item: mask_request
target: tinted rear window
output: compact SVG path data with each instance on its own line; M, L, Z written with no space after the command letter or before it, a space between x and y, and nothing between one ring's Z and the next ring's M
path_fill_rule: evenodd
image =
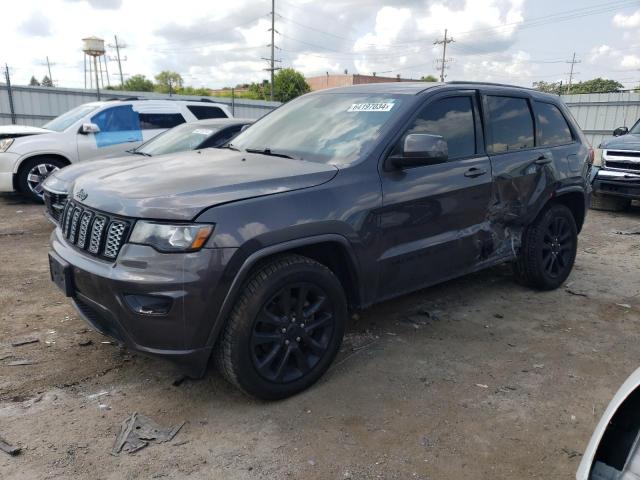
M186 106L190 112L199 120L203 119L222 118L227 118L227 116L221 108L217 107L209 106L191 105Z
M489 120L491 135L491 140L487 146L489 153L500 153L519 150L534 147L534 131L533 120L527 99L502 96L487 96L487 102L489 113Z
M573 142L573 137L566 120L559 109L554 104L540 102L536 102L536 113L538 136L538 145L543 146L550 146L565 145Z
M152 129L169 129L186 122L184 118L180 113L139 113L140 124L141 130Z

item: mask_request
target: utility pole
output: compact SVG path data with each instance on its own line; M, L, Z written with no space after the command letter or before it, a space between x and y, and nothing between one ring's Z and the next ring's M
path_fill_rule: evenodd
M120 87L123 88L124 81L123 78L123 74L121 64L120 48L121 49L127 48L125 44L119 44L118 42L117 35L114 35L115 44L113 45L109 44L108 46L111 48L115 48L116 50L116 59L118 64L120 79ZM124 61L126 61L126 57L125 56Z
M571 87L574 74L574 65L582 62L580 60L576 60L576 54L574 51L572 59L573 60L565 62L571 65L569 75L569 77L567 89L567 94L569 94L571 90ZM579 72L575 72L576 75Z
M11 118L12 124L16 125L16 118L13 100L12 89L11 85L9 67L5 62L5 76L7 88Z
M269 30L271 33L271 42L268 46L270 47L271 54L269 59L265 58L262 59L270 62L270 68L264 69L270 72L270 100L273 101L274 99L274 75L275 71L280 69L279 67L275 67L275 64L280 61L275 59L275 49L277 48L275 45L275 0L272 0L271 21L271 29Z
M51 66L48 55L47 57L46 55L46 62L48 70L49 76L50 81L51 79L52 86L53 84L53 79L51 71Z
M446 57L446 47L448 43L454 42L454 38L447 38L448 29L445 29L444 36L443 40L438 40L434 41L433 45L438 45L443 44L443 52L442 56L441 65L440 81L443 82L445 77L444 72L446 67L446 63L449 61Z

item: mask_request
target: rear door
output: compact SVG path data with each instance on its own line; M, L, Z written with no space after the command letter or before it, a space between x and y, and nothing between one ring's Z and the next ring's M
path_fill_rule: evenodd
M492 208L492 218L498 225L525 224L531 221L531 216L538 212L541 204L547 200L546 196L557 175L554 163L553 153L549 146L536 144L536 123L532 107L532 100L526 92L509 92L504 93L500 92L483 94L486 130L486 148L490 157L494 180L494 204Z
M483 149L482 131L476 91L446 92L427 101L397 140L395 148L400 148L407 133L428 133L442 135L448 143L449 157L447 162L401 170L385 169L381 172L383 196L383 207L380 215L383 249L379 262L380 281L379 298L387 297L457 276L471 269L487 254L486 247L490 245L486 226L488 209L491 197L491 179L490 162Z

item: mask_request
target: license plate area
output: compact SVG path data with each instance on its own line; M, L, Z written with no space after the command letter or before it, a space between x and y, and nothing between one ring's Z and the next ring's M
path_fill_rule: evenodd
M72 273L71 266L57 255L51 251L49 254L49 262L51 279L67 297L72 297L74 293Z

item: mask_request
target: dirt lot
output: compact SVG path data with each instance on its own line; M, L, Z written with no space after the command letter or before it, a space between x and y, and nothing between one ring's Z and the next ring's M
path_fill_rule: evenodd
M640 235L617 234L640 226L640 208L620 215L591 212L580 239L578 259L567 288L540 294L514 284L507 267L497 268L381 304L362 313L351 325L342 350L334 366L317 386L297 397L272 404L248 399L231 388L212 370L204 380L173 384L181 375L169 364L123 351L87 327L49 280L46 252L51 225L43 216L41 207L22 202L18 196L0 196L0 436L24 449L16 458L0 452L0 479L88 478L95 479L152 478L282 478L337 479L356 478L477 479L571 479L593 428L616 389L640 363ZM112 456L110 452L121 422L133 412L140 412L167 426L187 422L171 442L149 446L133 455ZM12 341L37 336L38 342L12 347ZM20 359L33 361L31 365L9 366Z

